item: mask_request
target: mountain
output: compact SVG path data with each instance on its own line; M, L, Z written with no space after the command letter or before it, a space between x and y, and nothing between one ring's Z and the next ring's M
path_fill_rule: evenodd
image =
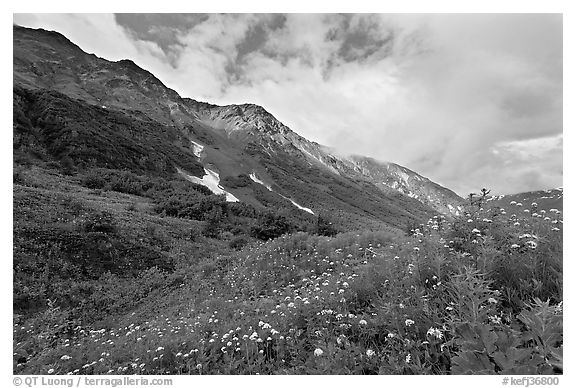
M111 62L89 55L58 33L14 27L12 255L13 374L23 375L314 374L561 374L563 341L563 218L561 211L562 189L497 197L482 197L478 207L465 204L465 217L440 217L440 212L457 211L463 200L417 173L396 164L340 153L301 137L260 106L249 104L220 106L181 97L131 61ZM486 348L484 341L469 341L471 329L507 344L506 354ZM474 309L461 301L481 299ZM545 337L548 346L538 346Z
M220 106L181 97L150 73L129 60L111 62L86 53L59 33L13 26L14 63L15 158L32 147L35 153L83 168L100 167L126 169L140 173L151 173L164 176L178 174L194 183L206 186L214 193L225 195L228 201L238 201L260 208L266 207L299 210L311 215L330 214L340 226L360 228L385 225L394 228L403 228L415 222L422 222L439 213L458 214L463 200L453 192L402 166L361 156L343 155L329 148L307 140L280 122L262 107L250 104Z

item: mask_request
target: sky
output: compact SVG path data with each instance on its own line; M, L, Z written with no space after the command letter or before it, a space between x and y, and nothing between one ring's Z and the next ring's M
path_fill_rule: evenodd
M294 131L309 139L334 148L343 154L360 154L403 165L464 196L485 186L497 195L563 186L563 89L562 14L336 14L14 14L14 24L59 31L86 51L110 60L132 59L182 96L218 104L256 103L262 106Z

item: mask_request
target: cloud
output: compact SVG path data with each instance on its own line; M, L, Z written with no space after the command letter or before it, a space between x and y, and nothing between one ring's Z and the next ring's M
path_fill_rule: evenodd
M149 15L140 19L102 15L37 15L33 24L59 30L86 50L109 59L129 57L184 96L221 104L250 102L262 105L284 123L305 137L336 148L341 152L361 154L402 164L464 195L485 186L500 194L562 185L562 139L551 146L547 139L557 139L562 133L562 17L554 14L383 15L297 14L281 15L241 14L236 15L194 15L190 17ZM538 154L531 160L526 160L527 148ZM15 15L15 19L31 23L29 16Z

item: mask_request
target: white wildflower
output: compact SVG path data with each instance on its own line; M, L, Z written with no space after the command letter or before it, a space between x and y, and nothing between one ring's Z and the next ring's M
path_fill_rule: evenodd
M442 339L443 336L440 330L436 328L430 327L427 332L427 336L428 335L438 338L436 339Z

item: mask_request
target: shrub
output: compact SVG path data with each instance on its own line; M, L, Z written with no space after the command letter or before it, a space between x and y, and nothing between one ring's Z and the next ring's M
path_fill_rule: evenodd
M326 215L322 214L320 214L317 219L316 230L316 232L318 235L331 237L336 235L338 232L336 228L334 226L332 222Z
M256 224L251 228L251 232L254 237L263 240L267 240L279 237L284 234L290 232L295 228L293 226L284 216L268 211L261 214L258 218Z
M248 244L249 240L246 236L235 236L229 243L229 247L233 249L238 250L242 249L244 246Z
M212 238L216 238L219 236L221 229L221 225L223 221L223 215L222 211L220 207L214 207L208 215L207 218L206 223L201 233L206 237Z
M95 172L91 172L86 175L83 176L81 180L82 185L88 188L93 189L102 189L106 186L106 181L99 174Z

